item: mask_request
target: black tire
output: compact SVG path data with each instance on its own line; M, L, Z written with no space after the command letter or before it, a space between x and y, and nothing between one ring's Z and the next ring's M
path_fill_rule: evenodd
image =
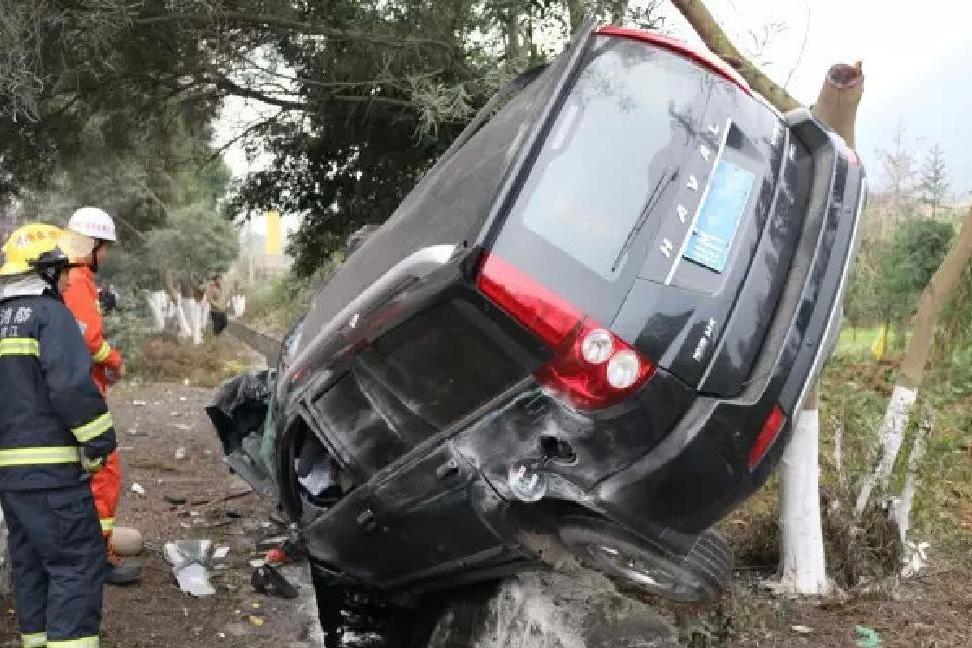
M561 541L585 564L609 577L620 585L673 601L685 603L707 603L718 599L729 587L732 577L732 560L731 553L725 540L715 532L705 531L686 556L680 557L667 554L658 547L618 525L603 519L590 517L578 517L565 520L558 530Z

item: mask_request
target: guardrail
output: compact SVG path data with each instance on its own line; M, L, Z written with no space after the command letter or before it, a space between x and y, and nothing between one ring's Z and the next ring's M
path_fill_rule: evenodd
M275 367L279 360L282 349L282 344L280 340L250 327L237 320L230 320L227 325L226 331L266 358L269 367Z

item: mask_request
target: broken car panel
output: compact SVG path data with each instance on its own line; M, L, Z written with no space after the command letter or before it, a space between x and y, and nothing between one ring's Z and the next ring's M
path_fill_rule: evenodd
M381 228L371 233L321 289L298 329L287 338L266 426L255 433L265 458L262 472L305 540L319 586L342 585L398 594L444 588L538 566L541 558L530 538L547 535L615 579L679 601L709 600L723 591L731 572L730 552L710 527L764 482L779 459L806 391L832 348L865 191L863 170L842 140L801 109L781 117L725 65L657 33L611 28L584 31L544 72L530 76L491 118L482 114Z

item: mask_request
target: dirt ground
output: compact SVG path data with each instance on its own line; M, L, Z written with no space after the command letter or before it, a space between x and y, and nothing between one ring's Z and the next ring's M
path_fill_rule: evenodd
M304 584L301 601L272 599L255 593L250 585L250 560L261 556L256 544L261 540L281 533L281 528L270 521L272 509L252 493L222 503L218 499L250 490L221 463L220 444L203 410L210 397L211 389L168 384L151 384L139 386L120 386L108 398L118 427L119 445L125 471L123 496L117 524L140 528L145 540L143 584L128 588L107 588L106 593L103 646L110 648L156 648L174 646L263 648L314 646L317 629L312 594ZM160 551L167 540L205 538L230 546L227 569L211 574L217 593L209 598L193 598L180 592ZM12 610L6 608L0 621L0 646L19 646ZM144 487L145 496L132 492L133 482ZM165 499L186 500L191 504L174 506ZM185 448L185 459L175 459L178 448Z

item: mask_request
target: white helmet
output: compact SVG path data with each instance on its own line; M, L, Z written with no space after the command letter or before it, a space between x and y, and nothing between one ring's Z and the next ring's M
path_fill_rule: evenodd
M113 220L109 214L100 208L92 207L82 207L73 213L68 223L67 229L81 235L95 239L106 240L112 242L117 242L116 228Z

